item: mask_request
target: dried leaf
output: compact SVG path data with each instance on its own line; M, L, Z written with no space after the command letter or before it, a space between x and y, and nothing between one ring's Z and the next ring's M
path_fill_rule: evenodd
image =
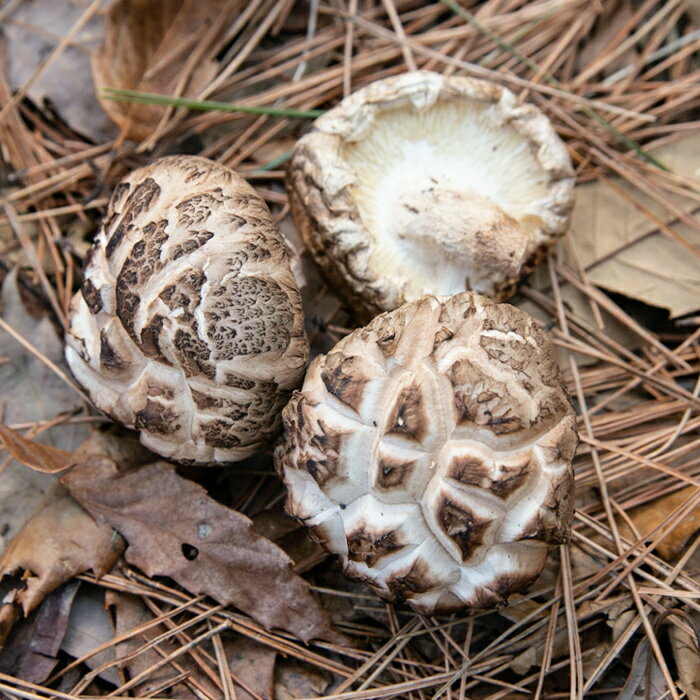
M69 616L75 596L80 585L80 581L73 581L59 588L48 595L37 610L33 611L30 616L15 626L4 648L0 654L0 672L11 673L18 678L35 683L43 683L51 673L58 662L57 656L67 628Z
M63 449L41 444L27 439L7 426L0 423L0 439L12 457L26 466L39 472L53 474L63 471L76 464L76 459L73 453Z
M203 59L202 49L217 38L225 24L219 21L225 16L234 18L241 0L119 0L108 10L105 45L94 52L92 65L94 81L98 91L103 88L131 89L168 95L195 96L216 74L217 62ZM127 137L139 141L148 137L158 124L164 113L163 107L103 100L101 104L106 112L125 132Z
M254 696L238 684L243 684L262 698L272 698L274 686L274 672L277 653L273 649L243 636L232 639L227 639L224 643L224 649L229 668L236 684L236 700L254 700Z
M96 519L106 521L125 536L129 544L125 558L151 576L168 576L194 594L206 593L222 604L232 604L250 615L268 628L284 629L307 641L314 638L341 640L332 629L327 614L312 594L307 583L291 571L289 558L276 546L253 532L249 518L210 499L202 487L178 476L172 466L164 462L159 462L109 480L82 479L75 469L63 479L74 496Z
M81 469L86 469L88 463L93 469L96 465L104 476L115 474L119 471L126 471L154 461L159 458L140 443L136 432L112 423L92 431L75 452L75 456L81 461ZM107 458L103 463L93 459L99 457ZM113 462L113 466L109 466L109 462Z
M643 536L650 532L665 519L685 501L695 493L697 487L689 486L681 490L662 497L642 506L631 509L628 514L639 533ZM700 503L693 510L685 515L659 544L655 551L662 558L667 561L674 560L681 552L690 539L700 528ZM631 540L636 541L637 537L633 534L627 524L620 521L620 534Z
M8 638L12 632L14 626L20 616L21 612L20 608L16 601L19 591L18 589L12 588L11 581L5 580L2 593L7 594L2 596L2 603L0 606L0 649L4 646Z
M573 236L583 264L592 283L604 288L670 311L672 317L682 316L700 308L700 265L697 257L662 232L641 212L605 183L595 182L578 186L572 224ZM700 181L700 131L696 131L652 151L653 155L679 175ZM700 235L684 224L669 219L668 213L626 183L614 179L615 184L632 195L691 244L700 249ZM698 202L675 195L668 195L676 205L691 216L695 216Z
M63 496L50 501L31 518L20 532L10 543L0 559L0 576L8 575L27 568L32 574L26 579L26 588L17 596L26 616L52 591L63 583L80 574L91 570L99 577L110 570L123 551L124 543L108 525L97 525L90 516L71 497Z
M112 640L115 635L114 625L105 607L104 591L95 587L84 586L75 600L70 616L66 633L61 646L62 651L77 659L90 654L99 647ZM114 646L109 646L102 651L87 658L85 663L88 668L93 669L116 660ZM119 686L120 680L117 670L112 666L100 671L99 676L109 682Z

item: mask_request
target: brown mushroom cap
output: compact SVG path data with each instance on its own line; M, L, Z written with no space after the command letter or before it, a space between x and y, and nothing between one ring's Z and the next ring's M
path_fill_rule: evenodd
M451 295L468 289L503 301L513 293L521 275L528 271L542 252L566 231L573 202L573 171L568 153L545 115L532 105L519 105L513 93L497 84L465 77L446 77L426 71L417 71L375 82L353 94L314 122L313 128L296 145L287 177L293 216L314 258L336 289L363 315L368 317L428 294Z
M86 264L82 289L73 298L66 356L72 371L98 408L126 426L140 429L143 445L175 461L210 464L240 460L269 442L279 428L279 414L293 388L300 384L309 354L300 297L290 266L288 252L263 200L232 170L203 158L173 155L131 173L116 188Z
M571 464L577 444L574 414L547 337L524 311L468 293L445 299L428 296L384 314L340 341L329 354L317 357L311 365L301 391L296 392L283 413L283 441L274 453L277 467L288 489L287 511L308 526L325 548L341 556L346 575L366 581L381 597L406 601L423 614L466 607L487 607L503 604L511 593L521 590L540 574L550 544L566 542L573 513L573 475Z

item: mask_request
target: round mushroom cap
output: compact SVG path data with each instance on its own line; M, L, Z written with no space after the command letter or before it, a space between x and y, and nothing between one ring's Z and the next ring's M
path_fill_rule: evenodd
M330 282L360 315L368 318L426 294L451 295L467 290L503 300L514 294L518 281L567 228L573 204L574 176L568 152L545 115L532 105L519 105L513 93L497 84L466 77L447 77L427 71L416 71L378 81L354 93L314 122L313 129L296 144L288 171L288 187L293 216L312 255Z
M497 304L481 296L464 293L450 298L428 296L380 316L340 341L331 352L313 360L301 391L297 391L283 413L283 440L275 452L276 466L288 489L287 511L310 528L312 535L329 551L340 555L347 576L367 582L381 597L405 602L424 615L463 608L498 606L535 579L543 569L549 545L567 541L573 512L574 484L571 464L578 441L574 413L548 339L527 314L507 304Z
M126 426L140 430L142 444L161 455L184 463L211 464L241 460L269 442L279 430L279 415L293 388L300 385L309 355L301 302L285 244L263 200L235 171L200 157L174 156L160 159L131 173L116 187L85 267L82 289L73 297L65 357L73 373L98 408Z

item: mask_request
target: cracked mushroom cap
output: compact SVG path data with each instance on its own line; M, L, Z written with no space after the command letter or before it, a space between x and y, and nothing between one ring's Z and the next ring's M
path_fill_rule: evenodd
M294 218L314 258L334 287L366 318L427 294L450 295L468 290L503 301L514 293L518 280L567 228L573 203L574 174L567 151L546 116L532 105L519 105L513 93L497 84L465 77L446 77L428 71L417 71L375 82L353 94L314 122L313 129L296 144L288 172L288 187Z
M308 353L300 296L290 267L288 252L264 202L247 183L232 170L203 158L173 155L131 173L116 187L85 267L82 287L73 300L65 355L73 373L98 408L126 426L140 430L142 443L157 453L180 462L211 464L240 460L268 443L279 429L279 413L304 374Z
M367 582L382 598L405 601L425 615L464 607L497 607L536 578L545 564L548 545L566 542L573 513L573 475L571 464L577 444L574 414L547 337L524 311L467 292L445 299L428 296L380 316L340 341L329 354L314 359L302 387L283 411L283 441L275 452L276 466L288 489L287 511L310 528L312 535L329 551L340 555L347 576Z

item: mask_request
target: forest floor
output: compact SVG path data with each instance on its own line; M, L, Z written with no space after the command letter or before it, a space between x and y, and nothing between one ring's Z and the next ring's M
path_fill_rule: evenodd
M8 450L0 452L0 645L0 693L30 700L104 697L410 699L515 698L700 698L700 170L700 4L695 0L505 0L420 2L416 0L182 0L170 2L75 0L9 0L0 5L0 282L0 432ZM571 230L511 301L535 316L549 333L577 411L580 445L575 459L576 507L570 544L553 549L541 578L503 609L427 617L382 601L361 585L344 580L337 558L326 554L281 510L285 494L267 453L226 468L172 468L140 448L133 437L93 411L63 360L63 335L85 257L114 186L131 170L172 152L202 155L237 169L263 197L296 254L313 354L326 351L358 323L317 273L291 218L283 177L291 148L314 114L374 80L417 68L496 80L549 116L570 152L578 180ZM230 543L183 564L181 509L193 502L230 532ZM261 581L244 540L273 553L268 577ZM205 108L202 100L243 105L248 111ZM113 464L137 468L116 480ZM149 99L110 89L166 96Z

